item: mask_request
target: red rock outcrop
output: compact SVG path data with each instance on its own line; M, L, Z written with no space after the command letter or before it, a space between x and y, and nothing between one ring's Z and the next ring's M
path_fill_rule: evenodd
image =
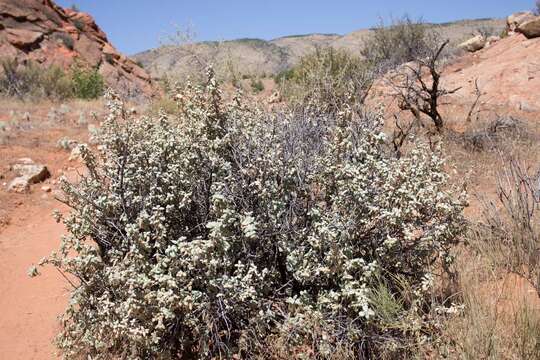
M491 46L475 53L464 56L445 69L442 80L443 86L447 88L462 87L455 95L457 101L459 97L465 102L475 98L475 84L477 80L481 91L485 94L482 99L492 109L498 108L509 109L533 113L540 112L540 51L540 38L527 39L523 34L514 34L496 42Z
M0 58L15 58L21 64L32 61L45 66L58 65L67 69L76 62L81 62L97 69L103 76L108 86L112 87L122 95L131 98L141 98L153 96L156 89L146 71L129 58L118 52L108 40L106 35L98 26L92 17L88 14L60 7L50 0L0 0Z

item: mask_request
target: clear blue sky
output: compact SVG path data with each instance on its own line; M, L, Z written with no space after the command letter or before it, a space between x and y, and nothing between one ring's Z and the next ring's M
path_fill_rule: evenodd
M362 28L372 27L377 24L380 17L386 18L399 16L406 13L416 18L421 16L427 22L443 22L468 18L505 17L511 13L532 8L535 0L336 0L327 1L317 0L57 0L58 5L67 6L75 4L82 10L91 14L108 35L109 39L119 50L127 54L132 54L158 46L165 35L173 33L176 25L184 26L191 23L198 34L197 40L222 40L248 37L267 39L288 35L312 33L335 33L344 34Z

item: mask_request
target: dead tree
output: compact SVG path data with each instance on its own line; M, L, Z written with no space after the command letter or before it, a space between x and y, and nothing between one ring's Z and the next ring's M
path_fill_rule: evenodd
M394 91L393 95L397 98L399 108L404 111L410 111L419 122L421 118L421 114L427 115L433 122L436 128L439 132L443 129L444 125L443 119L439 111L440 99L446 96L457 92L460 88L449 90L440 87L441 74L440 63L443 51L449 42L448 40L439 45L427 50L424 56L402 66L390 78L390 84Z
M413 128L414 122L402 122L398 116L399 115L394 115L394 128L392 136L392 143L395 155L400 159L402 155L402 150L401 150L410 134Z

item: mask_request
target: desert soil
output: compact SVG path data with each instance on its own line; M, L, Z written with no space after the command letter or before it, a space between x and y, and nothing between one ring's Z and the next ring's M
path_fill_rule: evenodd
M37 278L31 278L26 274L29 267L58 247L60 237L64 230L62 224L57 224L51 216L51 212L59 206L54 199L50 198L36 202L23 202L12 214L10 223L0 234L0 308L2 312L0 319L0 357L6 359L55 359L53 340L58 331L57 316L61 314L68 300L68 284L53 268L48 267L41 271L42 275Z
M88 124L93 122L92 111L103 112L103 104L99 102L75 102L64 105L67 114L50 117L51 109L59 109L61 104L44 103L36 104L2 101L0 105L0 122L8 128L0 131L0 331L0 359L28 360L57 359L53 341L59 330L58 316L63 312L69 299L70 285L57 270L50 266L40 269L41 276L34 278L28 276L28 269L59 247L61 237L65 230L63 225L56 223L52 216L53 210L68 211L67 207L54 198L58 193L58 182L61 175L73 180L81 169L79 161L69 161L70 151L57 147L57 141L64 137L81 142L88 142ZM52 176L44 182L32 186L28 194L14 194L6 191L6 186L16 175L9 167L18 160L26 157L47 166ZM51 188L50 193L41 189L45 186ZM81 123L81 111L86 121Z

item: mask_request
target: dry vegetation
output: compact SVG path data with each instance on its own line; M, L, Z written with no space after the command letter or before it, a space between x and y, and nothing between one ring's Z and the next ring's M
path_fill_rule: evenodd
M212 57L190 54L197 69L189 82L164 81L166 96L150 105L144 117L133 116L113 93L108 96L110 114L102 124L98 147L81 149L87 173L79 184L63 183L64 201L73 211L63 219L69 233L59 251L42 261L70 275L72 300L63 317L58 345L66 359L174 359L238 358L261 359L388 359L423 358L475 359L540 359L540 132L525 119L490 114L483 109L481 88L472 104L450 112L447 107L459 89L445 89L440 82L448 42L423 25L403 17L392 28L377 28L361 55L325 46L301 58L297 65L275 77L284 101L275 107L258 103L236 91L241 87L256 97L268 90L259 76L239 76L232 58L220 77L207 69ZM32 70L10 69L6 63L0 85L5 96L73 96L73 89L55 69L42 76L51 87L31 90L26 77L32 78ZM374 95L383 87L393 101Z
M38 65L31 62L24 65L19 64L15 59L3 59L0 65L2 69L0 79L0 96L7 98L17 98L21 100L51 99L57 101L65 100L70 98L91 99L95 99L103 95L105 85L102 76L98 73L96 69L90 69L79 64L74 66L68 71L58 66L54 66L44 69Z
M537 144L540 134L535 126L524 120L520 121L510 116L498 117L488 120L484 114L478 122L470 125L469 129L462 133L447 132L445 152L456 167L455 179L467 178L470 205L466 212L469 222L469 229L461 246L457 248L457 266L460 270L453 300L463 305L461 313L446 323L442 339L446 344L438 350L450 358L483 359L536 359L540 354L540 333L538 311L540 303L536 289L536 280L532 276L538 269L534 259L539 244L537 231L539 202L534 193L538 194L538 160L540 152ZM460 115L468 114L466 109Z

